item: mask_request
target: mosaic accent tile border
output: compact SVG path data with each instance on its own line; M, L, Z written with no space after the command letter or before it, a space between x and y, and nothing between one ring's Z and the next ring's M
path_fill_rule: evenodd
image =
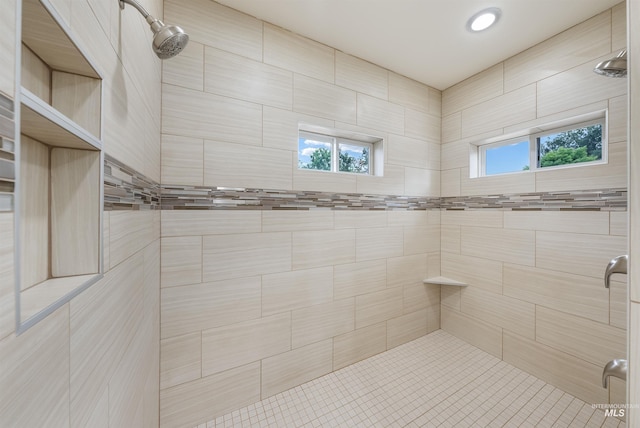
M445 197L415 197L391 195L373 195L348 193L217 187L166 185L161 185L105 154L104 209L108 211L117 210L309 210L317 209L334 210L462 210L469 209L571 211L625 211L627 207L627 190L623 188L608 189L477 196Z
M152 210L159 209L160 205L160 199L159 184L133 169L128 167L114 158L105 154L104 161L104 211L121 210Z
M627 188L618 188L616 189L565 191L482 196L445 197L441 199L440 207L449 210L480 209L525 210L540 210L551 211L574 210L609 211L625 211L627 207Z
M416 197L381 195L370 195L347 193L338 193L307 191L296 191L216 187L192 187L170 186L162 186L161 197L161 209L174 210L183 209L228 209L291 210L326 209L343 210L389 210L394 209L415 210L439 209L439 198Z
M15 168L15 146L14 142L15 134L15 110L14 101L5 95L0 93L0 212L9 212L14 211Z

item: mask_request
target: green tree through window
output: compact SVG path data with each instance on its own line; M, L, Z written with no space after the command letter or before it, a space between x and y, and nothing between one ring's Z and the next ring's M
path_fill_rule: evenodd
M555 134L541 137L538 139L539 147L539 163L540 167L555 166L585 162L589 162L602 159L602 125L597 124L589 126L573 129Z

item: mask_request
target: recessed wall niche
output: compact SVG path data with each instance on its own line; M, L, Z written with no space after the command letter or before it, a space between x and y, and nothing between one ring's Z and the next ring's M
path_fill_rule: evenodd
M74 40L68 28L48 0L23 0L22 5L22 33L20 38L21 66L19 81L19 119L18 182L16 196L16 227L18 263L16 286L18 304L16 332L20 333L32 326L102 277L102 207L103 159L101 135L102 79L96 68Z

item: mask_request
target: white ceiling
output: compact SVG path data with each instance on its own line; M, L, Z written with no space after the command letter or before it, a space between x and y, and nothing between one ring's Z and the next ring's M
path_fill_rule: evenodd
M617 4L621 0L215 0L223 4L389 69L442 90L465 79ZM484 32L472 34L465 29L467 19L479 10L493 6L502 9L502 17L495 27Z

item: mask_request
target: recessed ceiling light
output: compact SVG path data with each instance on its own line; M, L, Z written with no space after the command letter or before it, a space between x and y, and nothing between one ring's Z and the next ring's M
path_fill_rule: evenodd
M493 25L497 22L501 14L501 10L495 7L491 7L483 10L473 15L467 22L467 30L474 32L479 32L487 29Z

